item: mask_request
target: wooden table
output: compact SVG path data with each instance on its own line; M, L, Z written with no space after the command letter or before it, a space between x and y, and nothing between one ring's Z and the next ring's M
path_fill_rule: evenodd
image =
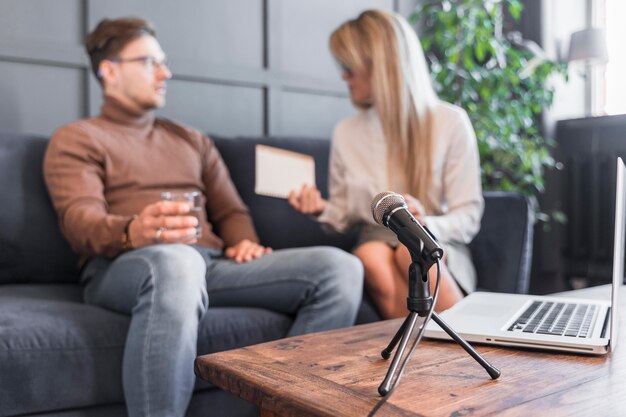
M488 360L502 371L501 377L495 381L461 348L453 342L423 340L414 352L399 386L387 401L376 411L375 416L479 416L486 415L509 416L607 416L626 415L626 352L626 331L622 331L618 341L620 346L607 356L597 357L477 345L477 350ZM376 390L387 372L390 360L382 360L380 354L403 320L391 320L334 331L296 337L199 357L196 361L196 373L202 378L259 406L262 416L302 417L313 416L367 416L381 399ZM622 326L626 323L626 301L622 296L620 313Z

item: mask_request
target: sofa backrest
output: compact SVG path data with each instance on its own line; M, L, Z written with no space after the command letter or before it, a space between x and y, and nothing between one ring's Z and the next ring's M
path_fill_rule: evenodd
M327 196L329 141L321 139L283 138L228 138L212 137L230 170L236 187L250 210L262 242L277 249L296 246L331 245L351 251L356 239L356 231L346 236L326 234L317 222L292 210L286 200L256 195L254 191L255 157L255 145L261 144L308 154L315 158L315 178L322 195ZM525 294L529 289L532 254L534 214L529 198L515 192L488 191L484 193L485 207L481 229L469 246L477 273L479 289L488 291Z
M42 163L48 139L44 137L0 131L0 189L3 195L0 211L0 284L15 283L53 283L78 281L78 258L72 251L60 232L56 213L52 205L43 180ZM256 195L254 191L255 159L255 144L263 144L309 154L315 157L317 183L324 196L327 196L327 182L329 142L321 139L277 138L221 138L213 137L231 173L232 178L244 201L249 207L257 230L263 243L276 249L320 245L330 245L349 250L355 244L356 232L345 235L327 232L316 221L298 213L289 206L286 200Z
M317 186L323 196L327 198L328 167L330 142L326 139L265 137L251 138L226 138L210 135L215 143L230 171L233 181L243 200L249 208L260 239L262 243L275 249L321 245L329 245L349 250L354 246L356 239L356 231L344 235L327 231L315 220L297 212L289 206L287 200L259 195L254 192L255 174L255 147L259 144L280 148L311 155L315 160L315 175Z
M0 206L0 284L13 283L24 283L77 282L78 278L77 264L78 260L61 234L57 222L57 217L47 193L42 174L42 160L48 142L47 138L4 132L0 131L0 190L2 194Z
M321 139L268 137L262 138L222 138L211 135L230 170L233 181L244 201L249 207L262 242L277 249L289 247L318 245L333 245L350 251L356 241L356 230L346 236L338 235L328 235L317 222L292 210L285 200L257 195L254 191L255 163L255 145L261 144L313 155L316 163L316 183L323 195L327 196L328 161L330 141ZM513 192L489 191L484 193L485 208L480 231L469 246L477 272L479 289L496 292L528 293L532 257L532 247L534 216L529 198Z
M15 283L53 283L78 281L78 259L60 233L58 222L43 180L42 163L48 138L0 131L0 188L2 195L0 210L0 284ZM316 182L323 195L327 197L327 182L329 147L328 140L304 138L223 138L212 136L230 171L234 183L250 211L262 242L276 249L321 245L329 245L349 250L355 245L356 231L346 234L329 233L318 222L293 210L286 200L258 195L254 192L255 160L255 145L261 144L308 154L314 157L316 162ZM515 193L503 192L485 192L485 211L480 232L472 242L470 248L477 271L479 288L490 291L524 293L528 291L532 253L533 212L528 198Z

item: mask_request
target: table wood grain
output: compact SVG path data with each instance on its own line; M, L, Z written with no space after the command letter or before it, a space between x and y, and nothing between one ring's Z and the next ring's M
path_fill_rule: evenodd
M619 348L605 356L588 356L488 346L475 346L484 357L503 372L495 382L457 343L424 339L413 353L406 371L398 387L387 401L376 412L375 416L481 416L485 415L514 416L548 415L553 416L626 415L626 406L620 405L626 398L626 341L621 331ZM263 416L300 417L338 417L367 416L381 399L377 390L386 373L391 360L382 360L380 353L400 326L403 320L390 320L333 331L296 337L199 357L196 361L196 375L259 406ZM620 314L623 322L626 304L622 297Z

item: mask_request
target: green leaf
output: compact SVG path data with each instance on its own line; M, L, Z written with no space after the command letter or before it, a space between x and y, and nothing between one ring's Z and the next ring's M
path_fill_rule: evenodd
M523 4L518 0L508 0L508 10L510 14L515 20L519 20L520 16L521 18L521 13L523 9Z
M483 61L485 58L485 45L489 45L484 42L480 41L476 43L475 50L476 57L479 62Z
M468 48L464 50L463 55L463 64L465 69L470 70L474 67L474 60L472 52L469 48Z

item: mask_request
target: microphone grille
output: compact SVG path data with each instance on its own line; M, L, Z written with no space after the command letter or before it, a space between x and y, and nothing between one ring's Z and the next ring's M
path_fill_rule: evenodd
M387 226L383 223L383 219L385 215L395 208L405 206L405 201L402 195L391 191L385 191L387 192L382 192L376 195L372 201L371 206L372 214L374 219L379 225Z

